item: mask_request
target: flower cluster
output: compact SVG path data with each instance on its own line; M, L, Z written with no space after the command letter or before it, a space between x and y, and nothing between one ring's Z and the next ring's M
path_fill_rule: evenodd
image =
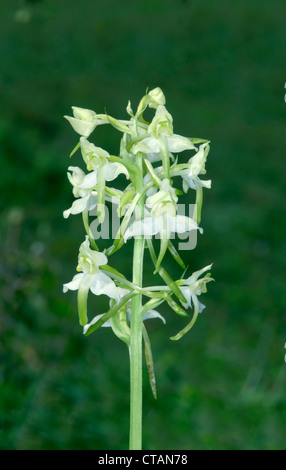
M172 116L166 108L165 96L160 88L155 88L143 96L135 113L129 100L126 110L130 119L117 119L106 114L99 114L89 109L72 107L73 116L65 116L75 131L81 137L71 156L80 148L84 170L77 166L68 166L68 177L73 189L74 200L70 208L64 211L64 217L82 213L86 237L79 250L77 273L72 280L64 285L64 292L77 289L79 318L85 335L90 334L101 326L110 326L119 338L130 345L130 303L133 298L139 295L146 299L142 306L140 314L143 321L150 318L160 318L165 321L155 308L165 301L178 315L189 317L188 309L193 309L193 315L187 326L170 339L177 340L193 326L198 314L204 307L197 299L206 289L206 283L212 280L209 273L211 265L195 272L185 280L186 266L171 240L171 235L193 231L204 233L200 225L203 189L211 187L211 181L199 179L206 173L205 167L209 149L209 140L185 137L174 133ZM164 285L144 287L128 280L124 275L109 265L109 258L129 240L139 238L144 239L156 272L162 277ZM108 247L100 251L90 229L89 218L95 213L100 225L104 222L106 200L118 205L118 214L120 218L120 228L116 237ZM121 135L119 150L117 156L87 140L99 125L112 125ZM106 295L109 299L109 310L104 313L97 313L90 321L87 311L87 300L89 291L95 295ZM187 193L189 189L196 191L195 203L197 208L193 217L178 214L178 200L180 195ZM167 253L170 253L184 271L183 276L175 282L166 270L165 261ZM109 185L114 184L119 175L124 175L127 182L124 190ZM142 115L147 108L154 109L154 116L150 123ZM160 237L160 247L157 254L153 244L153 236ZM189 155L185 160L178 158L183 151ZM174 180L177 176L179 185L183 189L174 186ZM145 333L144 338L145 344L148 339Z

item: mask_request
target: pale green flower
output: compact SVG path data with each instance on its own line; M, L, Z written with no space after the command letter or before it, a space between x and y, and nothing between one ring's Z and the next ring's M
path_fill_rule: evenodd
M186 308L190 307L193 308L193 315L191 321L178 333L170 338L172 340L178 340L192 328L195 323L199 313L201 313L205 307L198 299L198 296L207 291L206 287L206 283L215 280L210 277L210 273L200 279L198 279L200 275L205 272L210 270L212 265L208 265L200 270L193 273L187 280L177 281L177 283L180 289L187 301L187 304L181 301L182 305Z
M189 163L189 168L181 171L180 174L183 179L183 188L184 192L187 192L189 188L195 189L199 186L207 188L211 188L211 180L201 180L198 175L206 173L205 165L207 157L209 150L209 142L200 145L198 152L189 160L188 165Z
M88 137L93 131L97 125L105 124L109 122L109 121L98 116L93 110L72 106L73 113L74 117L64 116L64 118L68 120L72 126L75 131L82 136Z
M99 178L98 177L100 171L100 177L106 181L111 181L115 179L121 173L125 174L126 178L129 179L129 175L128 171L124 165L118 162L110 162L110 154L102 148L96 146L83 137L80 138L82 155L88 170L92 172L87 175L82 183L81 187L84 188L96 187Z
M165 239L170 238L171 233L184 233L193 230L202 230L192 218L180 215L176 215L176 207L177 197L174 188L172 188L168 179L164 179L161 183L160 190L153 195L147 198L146 202L146 206L149 210L145 210L144 219L135 221L126 231L124 235L125 242L128 238L140 235L149 236L160 234L161 239Z
M97 190L98 204L98 215L100 223L103 223L105 211L104 212L105 188L106 181L111 181L117 178L119 174L123 173L129 180L129 175L128 171L124 165L118 162L111 162L109 153L101 148L96 146L83 137L80 138L82 155L89 171L92 170L89 174L87 174L80 185L80 189L88 189L93 188Z
M73 194L77 198L73 203L71 207L63 212L64 218L68 218L71 213L72 215L81 213L86 210L91 211L97 206L98 202L98 192L95 185L91 185L91 187L84 187L89 185L86 182L87 175L78 167L69 166L68 169L72 173L67 173L69 180L73 186ZM122 191L116 190L112 188L108 188L108 196L105 195L105 200L119 205L123 194Z
M168 243L172 233L185 233L194 230L199 230L202 234L202 230L192 218L181 215L176 215L176 207L177 197L174 188L171 187L168 179L164 179L161 183L161 186L159 191L146 199L146 207L150 209L145 211L144 219L137 220L128 228L124 234L124 241L130 238L142 235L146 238L159 234L161 241L160 251L157 262L156 269L157 271L166 252L168 245Z
M141 152L148 154L153 154L153 161L156 161L154 153L158 155L157 160L161 159L160 154L162 150L162 146L166 146L168 151L176 153L189 149L196 149L190 139L173 133L173 118L163 105L159 105L157 109L154 117L148 128L148 132L146 133L146 137L133 145L132 150L134 154Z
M112 279L100 270L100 266L106 265L108 260L105 254L91 249L87 235L85 241L81 244L79 252L77 271L81 271L80 273L76 274L70 282L63 285L63 292L78 290L78 302L80 322L84 326L87 322L87 298L89 290L96 295L105 295L119 302L121 295L120 289L117 287Z
M148 105L150 108L157 109L159 105L165 105L166 101L164 94L161 89L162 88L157 87L149 92L147 96L148 96Z
M71 207L63 212L64 218L68 218L70 214L77 214L82 213L86 209L91 210L96 207L97 201L97 192L90 188L86 189L81 187L81 185L85 179L86 175L79 167L70 166L68 169L72 173L67 173L69 181L70 181L73 187L73 194L77 198L73 203Z
M200 270L195 272L187 279L183 281L185 283L179 287L187 301L187 303L182 303L185 308L191 307L194 305L198 305L199 311L200 312L206 307L197 300L197 296L203 293L207 292L206 283L214 280L210 277L210 273L200 279L199 278L203 273L210 270L212 266L212 264L205 267Z
M156 217L161 216L163 212L167 212L174 217L176 213L176 204L178 200L175 190L171 185L169 180L165 178L165 179L161 181L160 186L160 190L154 194L148 197L146 201L146 206L150 209L152 214Z

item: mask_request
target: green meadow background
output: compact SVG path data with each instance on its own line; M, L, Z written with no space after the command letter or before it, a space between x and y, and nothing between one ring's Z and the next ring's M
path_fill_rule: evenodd
M146 324L152 343L158 387L158 400L153 399L144 367L144 449L223 449L285 449L286 436L285 291L286 244L285 232L286 106L284 98L286 77L286 54L285 1L167 0L80 0L0 0L0 180L1 200L0 238L0 448L21 450L128 449L129 415L129 369L127 349L108 329L103 328L86 338L77 321L76 293L62 294L62 285L75 275L78 247L85 237L80 215L63 220L62 212L71 205L73 198L66 174L68 165L80 165L80 155L68 156L79 139L62 115L71 114L71 105L89 108L125 119L128 99L135 107L147 88L162 87L167 99L167 108L173 114L175 133L211 139L211 149L207 164L207 178L212 179L212 190L205 190L202 223L204 234L199 236L196 249L183 254L191 272L213 262L213 276L217 282L208 284L208 292L200 300L207 306L193 330L176 343L168 339L185 325L185 320L163 306L158 309L167 319L165 326L158 319ZM113 129L103 125L92 134L98 145L116 153L120 135ZM125 273L130 273L132 246L131 240L109 263ZM106 298L93 298L89 308L91 317L106 308ZM146 284L152 282L152 266L146 253ZM181 275L180 270L168 259L166 266L175 278ZM193 202L194 192L189 192L186 201Z

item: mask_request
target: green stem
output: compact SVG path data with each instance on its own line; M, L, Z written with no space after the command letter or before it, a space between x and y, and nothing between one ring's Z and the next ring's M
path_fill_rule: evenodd
M142 330L143 326L142 315L142 294L134 296L131 303L130 346L129 350L130 360L130 431L129 450L142 450L142 359ZM145 241L143 236L135 238L134 242L133 261L133 283L142 288L143 272L143 262ZM138 167L141 168L140 177L137 178L136 189L138 193L143 188L142 155L138 154L136 157ZM142 198L138 204L141 210L137 215L138 218L142 217L144 210L144 198Z

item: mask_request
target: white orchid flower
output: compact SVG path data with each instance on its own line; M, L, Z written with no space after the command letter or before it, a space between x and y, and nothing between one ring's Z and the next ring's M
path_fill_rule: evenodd
M203 293L207 292L206 283L215 280L210 277L210 273L200 279L199 278L202 274L211 269L212 265L211 264L203 268L198 271L195 271L189 278L184 280L184 284L180 288L181 291L188 303L183 304L185 308L192 307L192 304L195 304L195 297ZM206 307L199 302L199 312L203 312L201 311Z
M200 270L193 273L188 279L184 280L184 284L180 288L184 296L188 303L182 303L185 308L191 307L196 304L195 298L202 293L207 292L206 283L214 280L210 277L210 273L200 279L198 279L203 273L211 269L212 265L208 265ZM199 308L199 312L203 312L201 311L206 307L198 301Z
M184 137L173 133L173 118L163 105L159 105L157 109L154 117L148 128L148 132L146 133L146 137L141 140L132 147L132 152L135 154L141 152L152 155L152 161L157 161L161 159L162 146L166 146L169 152L181 152L188 149L196 149L190 139Z
M105 211L104 212L105 190L105 185L106 181L113 181L119 174L123 173L129 180L129 175L128 171L124 165L118 162L111 162L109 153L103 149L92 144L86 138L82 137L80 139L82 155L88 169L90 173L86 175L81 184L79 189L87 189L96 188L98 197L98 215L100 223L103 223Z
M101 172L100 177L107 181L112 181L121 173L125 174L126 178L129 179L129 175L128 171L124 165L118 162L110 162L110 154L102 148L98 147L91 143L85 138L81 136L80 140L83 159L85 161L88 171L92 171L86 177L84 182L82 184L82 188L94 187L98 184L99 172Z
M192 328L195 323L199 313L203 312L205 305L198 301L198 297L201 293L205 293L207 291L206 287L206 283L215 280L210 277L210 273L200 279L198 279L200 275L205 272L210 270L212 265L208 265L200 270L193 273L187 280L183 280L178 282L179 287L187 301L187 303L182 303L185 308L190 307L194 310L193 316L190 322L178 333L169 339L175 340L179 339ZM183 285L180 285L182 281Z
M177 197L174 188L171 187L168 179L164 179L161 183L160 190L146 199L146 207L150 209L150 211L145 211L145 215L143 219L134 222L126 231L124 235L125 242L129 238L140 235L149 236L160 234L161 238L170 237L171 232L182 233L197 229L202 233L202 229L198 227L195 221L189 217L180 215L176 215L176 207Z
M96 207L97 201L97 192L90 188L83 189L81 186L87 175L78 167L69 166L68 169L72 173L67 173L69 180L73 186L73 194L77 198L73 203L71 207L63 212L64 218L68 218L70 214L77 214L82 213L85 209L91 210Z
M198 175L206 173L205 166L206 161L209 150L209 142L200 145L198 152L189 160L188 165L189 163L189 168L180 172L183 179L183 188L184 192L187 192L189 188L196 189L199 187L211 188L211 180L201 180Z
M73 194L77 198L73 203L71 207L63 212L64 218L68 218L70 214L78 214L83 212L86 210L91 211L97 206L98 202L98 194L96 189L92 187L88 188L84 188L81 186L85 186L85 181L88 175L87 175L78 167L71 166L67 169L73 173L67 173L69 180L73 186ZM105 200L119 205L123 192L112 188L108 188L109 196L105 196Z
M202 234L202 230L192 218L181 215L176 215L176 208L177 197L174 188L172 188L168 179L164 179L161 183L159 191L153 195L148 197L146 201L146 205L150 210L150 212L146 211L143 219L135 221L126 231L124 234L124 242L129 238L142 235L146 238L155 235L160 234L161 242L160 252L156 267L156 271L160 265L168 246L168 242L171 237L171 233L183 233L198 229Z
M114 299L118 302L121 297L121 289L117 287L112 279L100 270L100 266L107 265L107 258L105 254L100 252L95 251L90 248L90 246L87 235L85 241L81 244L79 252L77 271L81 271L80 273L76 274L70 282L63 285L63 292L78 290L78 305L79 309L80 323L84 326L87 322L86 303L89 290L96 295L100 295L104 294L110 298Z
M82 136L88 137L93 131L97 125L105 124L109 122L108 120L104 119L96 114L93 110L72 106L73 113L74 117L68 116L63 117L68 120L72 126L75 131Z

